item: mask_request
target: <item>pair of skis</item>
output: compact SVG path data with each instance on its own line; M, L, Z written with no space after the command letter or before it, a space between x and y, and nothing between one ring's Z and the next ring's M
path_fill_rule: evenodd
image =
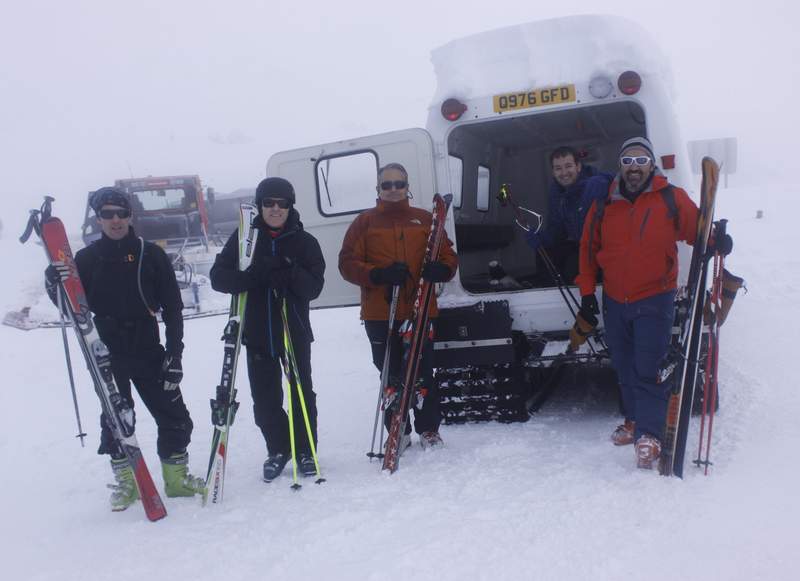
M434 284L420 276L410 321L405 321L401 330L405 343L405 370L399 404L392 416L383 459L382 469L393 473L399 468L400 446L408 419L411 396L415 389L420 370L424 344L428 337L430 324L429 313L434 297ZM452 201L452 194L434 194L432 224L422 265L423 271L427 264L438 260L441 247L445 239L445 224L447 212Z
M135 481L147 518L154 522L168 515L150 474L135 435L133 409L119 390L112 375L111 356L106 346L101 340L90 313L85 291L80 279L63 223L52 215L51 205L55 199L47 195L41 209L32 211L25 231L19 240L24 243L34 231L42 241L48 261L51 265L56 262L64 263L69 269L69 278L58 282L59 308L64 310L75 331L105 417L118 450L123 454L133 470Z
M236 396L235 380L243 330L248 292L232 295L228 321L223 331L224 351L221 378L216 390L216 398L210 400L213 430L211 452L207 473L203 504L217 504L222 502L228 446L229 432L239 406ZM250 266L254 254L257 237L257 231L253 223L258 214L258 210L255 205L245 203L240 205L240 215L238 231L238 267L242 272Z
M681 328L678 348L665 363L660 374L661 381L674 381L668 404L665 430L659 468L661 474L667 476L675 475L682 478L689 425L694 399L695 388L700 369L700 353L703 336L703 316L706 298L706 289L709 259L708 245L711 234L719 173L719 166L711 157L704 157L702 161L702 181L696 237L692 253L687 284L687 307L686 316Z

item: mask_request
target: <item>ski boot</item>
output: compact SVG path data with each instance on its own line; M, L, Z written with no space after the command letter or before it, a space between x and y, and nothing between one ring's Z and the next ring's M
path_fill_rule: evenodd
M661 450L661 443L655 437L645 434L640 437L636 442L635 449L637 460L637 467L641 469L652 469L654 465L659 459Z
M299 470L304 477L312 477L317 475L316 464L313 457L310 453L300 453L298 457L298 466Z
M169 458L161 460L162 466L162 473L167 497L190 497L196 494L203 494L205 491L205 483L203 479L192 475L188 473L188 452L174 453Z
M634 443L634 436L635 422L626 419L624 423L618 426L612 434L611 439L614 445L619 446L629 445Z
M424 431L420 436L420 443L423 449L431 449L443 446L443 441L440 435L437 431Z
M282 472L289 458L288 454L278 453L268 457L263 466L263 480L269 483L276 479Z
M116 512L125 510L139 499L139 493L135 480L133 470L126 458L117 459L111 458L111 465L116 483L107 485L112 491L110 499L111 510Z

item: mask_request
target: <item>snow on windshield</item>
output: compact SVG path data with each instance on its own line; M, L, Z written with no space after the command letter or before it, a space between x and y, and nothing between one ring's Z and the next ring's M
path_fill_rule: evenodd
M626 70L635 70L643 76L658 76L675 100L675 92L670 65L664 54L639 24L625 18L613 16L584 15L545 20L490 31L455 40L432 51L431 57L437 78L437 89L432 103L438 104L447 97L466 99L509 91L588 81L599 72L615 77Z

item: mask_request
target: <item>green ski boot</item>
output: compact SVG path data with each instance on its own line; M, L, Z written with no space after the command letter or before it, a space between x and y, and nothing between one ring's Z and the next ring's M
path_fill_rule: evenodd
M107 485L113 491L110 498L110 502L112 511L124 511L135 502L139 499L139 493L135 480L133 470L126 458L118 459L111 458L111 465L116 483Z
M185 452L173 454L167 459L161 459L162 471L165 487L165 492L168 497L190 497L196 494L204 494L205 490L205 481L201 478L192 475L188 473L188 453Z

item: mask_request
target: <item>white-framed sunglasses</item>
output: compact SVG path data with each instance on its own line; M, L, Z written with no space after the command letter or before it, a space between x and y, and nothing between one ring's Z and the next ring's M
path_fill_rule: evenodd
M650 157L646 156L638 156L632 157L630 156L620 157L620 163L625 166L633 165L642 166L648 165L652 161Z

